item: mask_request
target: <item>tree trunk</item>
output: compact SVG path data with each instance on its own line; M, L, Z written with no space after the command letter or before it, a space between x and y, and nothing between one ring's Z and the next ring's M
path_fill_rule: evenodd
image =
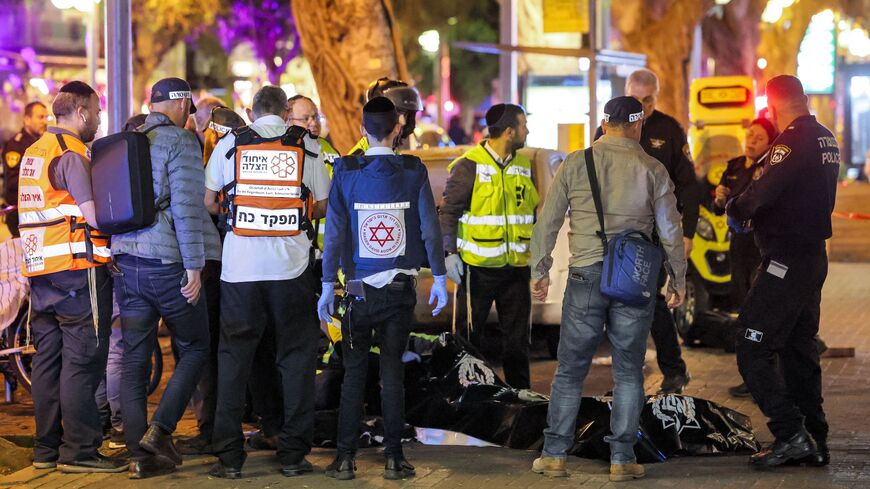
M713 0L622 0L613 2L612 10L614 21L621 35L624 50L646 54L648 67L659 76L661 88L657 105L660 110L674 117L685 126L688 121L688 71L687 67L691 51L695 27L713 4Z
M715 76L723 76L742 75L753 76L756 72L756 53L760 40L760 31L761 15L768 0L731 0L731 2L721 8L721 15L706 16L702 22L702 33L704 48L711 58L715 60Z
M371 81L386 76L408 81L409 77L397 27L394 21L391 0L292 0L297 25L301 38L303 54L310 63L321 101L321 108L329 120L330 134L337 149L343 153L351 149L360 136L361 111L366 88Z

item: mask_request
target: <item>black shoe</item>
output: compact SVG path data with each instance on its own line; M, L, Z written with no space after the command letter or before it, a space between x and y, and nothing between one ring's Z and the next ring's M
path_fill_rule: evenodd
M160 428L155 425L151 425L146 432L139 443L142 448L154 455L160 455L173 462L177 465L182 465L182 457L178 452L172 440L172 435L163 432Z
M751 398L752 396L745 382L737 386L732 387L728 389L729 395L736 398Z
M688 385L691 380L690 374L686 371L685 375L679 375L670 377L666 376L663 380L657 395L682 394L684 388Z
M219 461L210 468L208 474L209 476L218 478L227 479L241 479L241 468L234 468L223 465L223 463Z
M112 428L109 435L109 442L108 447L111 449L120 449L126 447L126 443L124 433L125 432Z
M816 445L816 450L813 454L803 458L786 463L786 465L794 465L818 467L822 467L827 466L830 462L830 453L826 441L819 443L817 440Z
M257 431L250 435L246 440L246 445L253 450L269 450L273 451L277 450L277 442L278 444L277 436L265 436L262 431Z
M129 478L137 480L173 473L177 470L176 464L171 460L162 455L153 455L145 458L131 461L129 465Z
M780 466L788 462L796 462L803 459L812 457L816 455L816 451L815 446L809 435L803 429L800 432L785 441L777 441L771 446L755 454L750 457L750 464L759 468Z
M337 455L333 462L326 467L325 476L339 480L351 480L355 478L356 465L355 464L354 457L349 455Z
M303 458L301 462L293 464L283 465L281 468L281 473L285 476L289 477L298 476L307 473L313 472L313 467L310 462Z
M206 437L202 435L198 435L194 437L184 438L176 440L175 445L179 453L183 455L197 455L212 454L213 451L210 440Z
M66 463L57 463L57 469L63 473L117 473L126 471L128 466L127 461L123 459L106 457L98 453L94 456L90 458Z
M415 476L416 474L414 466L409 463L403 456L398 456L394 457L387 457L384 472L384 479L391 480L400 480L406 478Z

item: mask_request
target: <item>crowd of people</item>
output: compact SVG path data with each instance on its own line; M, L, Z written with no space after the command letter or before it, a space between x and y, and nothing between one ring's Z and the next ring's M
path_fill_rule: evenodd
M460 332L479 348L487 327L497 328L503 341L500 359L509 386L530 389L529 346L532 299L546 300L557 234L568 215L570 266L543 450L531 470L550 476L566 476L566 453L573 443L584 380L597 347L606 334L612 347L614 386L610 436L612 481L644 477L633 451L643 402L643 367L648 336L652 334L664 379L658 394L680 394L691 379L681 353L671 311L685 300L687 263L703 191L696 180L684 132L674 119L654 109L660 82L650 70L638 70L627 79L626 94L608 101L595 143L566 157L542 202L531 161L520 152L529 133L522 106L496 103L486 114L487 137L450 164L445 190L437 208L424 162L396 151L413 131L421 102L416 90L399 80L378 79L367 90L361 124L364 136L343 158L322 135L318 108L310 98L267 85L256 93L246 121L212 97L194 102L186 80L165 78L152 87L148 114L131 117L125 129L147 135L156 212L150 225L109 236L101 232L94 197L107 190L91 186L89 146L99 126L99 96L82 81L63 85L51 106L57 124L46 129L46 106L28 105L24 129L4 150L7 201L18 203L17 221L8 220L24 247L23 271L30 281L34 346L33 393L37 429L33 466L65 472L124 472L139 480L176 471L185 454L211 453L219 458L207 473L217 478L240 479L248 449L275 449L285 477L314 471L307 457L313 443L316 357L321 323L341 322L343 368L336 457L324 473L339 480L354 479L370 349L378 346L387 480L413 477L415 469L404 456L400 437L404 421L404 359L416 301L416 274L425 265L434 277L428 303L437 316L448 303L447 279L455 283ZM839 155L835 139L810 115L799 80L780 75L766 86L771 119L758 119L748 126L745 155L732 161L712 196L733 229L735 300L742 304L736 359L746 387L769 419L776 442L752 457L752 464L768 467L787 463L828 464L827 425L822 407L821 372L814 338L818 331L820 294L826 273L825 239L829 237ZM147 410L147 375L161 318L170 333L176 366L150 419ZM603 283L618 257L607 250L633 236L636 249L628 276L644 283L644 292ZM175 429L189 403L196 411L199 433L193 438L174 440ZM241 427L249 404L259 417L259 431L246 440ZM112 446L128 448L129 459L101 455L107 425ZM485 324L494 302L499 321ZM97 398L109 399L103 416Z

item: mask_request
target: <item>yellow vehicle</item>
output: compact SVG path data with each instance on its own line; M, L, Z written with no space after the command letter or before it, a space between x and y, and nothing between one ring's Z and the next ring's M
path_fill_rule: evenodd
M724 332L733 318L731 313L735 305L730 304L729 292L730 284L730 232L724 215L716 215L712 210L713 191L718 184L729 160L742 154L746 129L755 117L754 96L754 80L750 77L735 76L701 78L693 81L690 90L690 128L688 133L696 174L704 188L704 192L687 275L687 290L685 303L674 313L679 334L688 345L702 344L727 346L729 335Z

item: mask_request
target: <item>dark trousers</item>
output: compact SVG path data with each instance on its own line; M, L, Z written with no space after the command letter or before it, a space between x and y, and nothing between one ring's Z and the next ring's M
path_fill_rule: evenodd
M339 454L352 455L356 453L359 437L359 426L364 414L364 401L370 348L375 341L380 347L379 361L381 382L381 405L385 432L385 456L402 456L401 433L404 423L404 366L402 358L407 346L416 299L413 281L394 281L394 282L380 289L365 285L365 299L353 301L342 322L342 358L345 371L341 395L337 445Z
M221 281L221 335L218 353L218 398L212 444L215 453L226 466L240 468L245 461L244 438L241 426L245 405L245 386L252 380L251 386L257 397L282 398L282 416L278 438L278 457L283 465L299 463L310 451L313 440L316 359L319 324L316 314L316 303L311 269L307 269L300 277L290 280L234 283ZM262 392L260 380L274 374L276 366L280 376L280 391ZM274 344L274 363L257 360L260 345L264 340ZM263 408L263 412L273 412L273 408ZM266 380L267 385L274 385L273 381Z
M656 349L658 366L666 379L674 377L687 375L687 367L682 358L681 349L673 315L667 304L665 297L659 293L656 297L652 326L650 331ZM664 286L667 276L664 266L659 274L658 288L659 290Z
M204 365L199 382L192 396L190 404L196 416L200 436L210 441L212 435L217 398L217 355L220 332L220 282L221 266L220 261L213 261L209 260L202 271L202 293L206 300L210 341L208 359Z
M150 360L153 352L159 319L163 318L172 336L172 340L178 352L178 361L150 423L170 433L174 432L195 388L208 357L209 340L206 298L202 294L196 304L190 305L180 292L182 280L186 273L181 263L162 264L160 260L148 259L125 254L115 257L116 274L115 292L120 310L124 347L121 383L121 400L126 446L133 458L143 458L150 455L138 445L148 426L147 415L147 380Z
M758 277L749 292L739 318L742 334L737 343L737 358L739 370L759 407L768 418L770 430L778 440L786 440L805 427L817 441L826 441L828 429L822 404L821 372L818 349L814 339L819 327L821 292L827 273L827 258L822 243L814 252L789 253L771 252L763 257ZM776 275L783 268L772 262L776 262L788 268L783 278Z
M761 256L754 239L754 233L732 233L729 254L731 269L730 294L732 306L737 309L742 305L752 284L761 261Z
M472 331L469 336L472 344L483 352L482 345L487 318L494 301L498 317L498 327L502 340L502 364L507 384L518 389L530 389L529 353L530 333L531 294L529 287L530 277L530 267L522 267L486 268L466 265L466 274L457 293L457 324L467 328L467 295L466 286L470 278Z
M99 314L98 329L94 325L87 270L67 271L38 276L30 278L31 296L31 326L36 353L32 364L32 395L35 410L36 434L34 441L34 460L42 462L55 461L66 463L93 457L102 443L102 425L94 394L105 372L111 329L112 293L111 279L105 266L94 268L97 293L96 301Z

